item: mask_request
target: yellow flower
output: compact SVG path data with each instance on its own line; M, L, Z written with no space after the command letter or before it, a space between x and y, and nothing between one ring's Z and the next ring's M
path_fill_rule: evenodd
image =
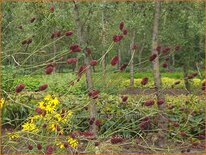
M38 107L42 109L43 111L46 107L45 106L45 103L42 101L41 101L39 102L38 103Z
M64 116L61 122L63 123L67 123L68 121L71 117L73 113L74 112L69 111L71 112L67 112L66 116Z
M63 144L60 142L59 141L56 145L57 147L58 145L60 149L63 149L64 148L64 144Z
M69 136L67 142L68 140L69 145L73 148L76 148L78 145L78 140L73 138Z
M54 115L55 120L56 119L58 120L56 121L61 121L62 119L61 115L57 113Z
M16 139L20 137L18 133L16 132L10 132L12 133L7 133L7 134L9 138L10 139Z
M5 101L2 97L0 100L0 108L2 108L5 102Z
M36 127L37 126L33 123L26 122L26 124L25 122L22 126L22 131L26 131L33 132L35 133L39 131Z
M50 95L48 95L44 97L44 101L45 99L47 101L52 99L52 96Z

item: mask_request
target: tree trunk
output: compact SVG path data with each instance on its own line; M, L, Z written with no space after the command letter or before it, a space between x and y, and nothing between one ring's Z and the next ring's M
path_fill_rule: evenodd
M105 9L103 9L102 14L102 43L103 49L102 56L103 54L102 63L102 74L103 80L105 80L106 70L106 57L104 49L105 49L106 41L106 32L105 25L106 21L105 16Z
M184 80L185 88L186 88L189 93L190 91L190 86L189 81L187 77L188 77L188 65L185 63L184 62L183 67Z
M117 69L118 71L121 65L121 51L120 47L121 49L120 45L121 45L119 41L119 43L118 46L119 44L118 49L118 53L117 53L119 60L117 65Z
M130 54L131 53L130 68L130 87L133 88L134 88L134 57L135 49L132 49L133 44L134 46L135 38L135 31L133 31L133 35L132 40L130 46L130 52L131 50Z
M77 34L80 46L83 48L86 47L86 43L84 39L83 29L80 18L79 11L79 7L76 3L75 1L74 3L74 12L75 22L77 30ZM86 71L86 79L87 83L88 91L91 91L93 89L93 85L92 76L91 67L89 67ZM92 118L96 118L96 112L97 114L96 109L95 100L91 100L90 104L89 105L90 119ZM90 131L94 133L96 136L97 129L95 124L93 123L94 124L90 126ZM85 51L85 55L84 62L86 65L87 66L89 66L89 57L86 53Z
M163 93L161 93L161 77L159 67L159 56L157 56L157 58L152 62L153 64L153 73L154 77L155 89L157 100L162 99L164 100L164 104L160 105L158 105L158 125L159 129L158 136L158 140L154 143L157 145L161 147L163 147L165 144L167 133L168 124L167 121L164 111L166 103L165 102L165 98ZM160 17L160 1L157 1L155 4L155 13L153 29L152 46L152 54L154 54L158 55L156 48L158 45L158 32Z
M142 52L144 51L145 41L146 35L144 32L144 37L142 46L138 53L139 53L138 60L138 62L139 64L138 63L139 71L143 70L142 69Z

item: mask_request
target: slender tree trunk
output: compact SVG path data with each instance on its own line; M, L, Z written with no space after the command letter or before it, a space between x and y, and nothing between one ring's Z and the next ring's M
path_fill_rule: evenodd
M86 43L84 39L83 29L80 18L79 11L79 7L76 3L75 1L74 4L74 10L75 22L77 30L77 34L79 42L81 47L84 48L86 45ZM89 67L86 71L86 76L88 91L91 91L93 89L93 85L92 76L91 68ZM92 118L96 118L96 112L97 114L96 109L95 100L91 100L90 104L89 105L90 119ZM95 124L93 123L94 124L90 126L90 131L94 133L96 136L97 129ZM89 57L86 53L85 55L84 62L87 65L85 66L89 66Z
M183 67L184 80L185 88L186 88L189 93L190 91L190 86L189 81L187 77L188 77L188 65L185 63L184 62Z
M130 66L130 87L133 88L134 88L134 57L135 49L132 49L133 44L134 46L135 38L135 29L133 32L132 42L131 40L130 49L131 53L130 51L131 55Z
M167 120L165 116L164 111L166 103L163 104L158 106L158 124L159 130L158 135L158 139L155 144L162 147L163 146L165 145L166 138L167 134L167 130L168 126ZM158 45L158 32L160 17L160 1L157 1L155 4L155 13L153 30L152 45L152 54L154 54L158 55L156 48ZM153 64L153 73L154 77L155 89L157 100L162 99L163 99L165 103L165 98L163 93L161 93L161 77L159 67L159 57L158 57L152 62Z
M138 52L139 56L138 54L138 60L139 66L138 64L139 70L140 72L142 69L142 54L144 50L145 42L146 35L144 32L144 36L143 43L140 50Z
M175 67L175 52L173 52L172 55L172 66Z
M104 49L105 51L106 41L106 32L105 25L106 21L105 14L105 9L103 9L102 14L102 43L103 49L102 56L103 54L102 63L102 74L103 80L104 80L106 76L105 77L106 73L106 57L105 53Z
M121 45L119 41L119 43L118 46L119 44L118 49L118 53L117 53L119 60L117 66L117 70L120 68L121 64Z

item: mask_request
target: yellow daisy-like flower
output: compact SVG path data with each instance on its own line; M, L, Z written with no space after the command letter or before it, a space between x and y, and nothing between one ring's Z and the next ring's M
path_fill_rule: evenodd
M61 121L62 119L61 115L57 113L54 115L54 117L57 121Z
M48 101L52 99L52 96L50 95L48 95L44 97L44 100Z
M58 145L60 149L63 149L64 148L64 144L63 144L60 142L59 141L56 145L57 147Z
M67 111L66 116L64 116L61 122L63 123L67 123L68 121L71 117L73 113L74 112L69 111L71 112L68 112Z
M2 108L5 102L5 101L2 97L0 100L0 108Z
M26 123L22 125L22 131L26 131L33 132L35 133L39 131L36 127L37 126L33 123L26 122Z
M52 101L52 102L54 105L58 105L59 103L59 101L56 96Z
M16 139L20 137L19 133L15 132L10 132L12 133L7 133L8 136L10 140L12 139Z
M76 148L78 145L78 140L73 138L69 136L67 142L68 140L69 145L73 148Z
M28 120L31 122L29 123L33 123L37 120L41 119L42 117L42 115L35 115L32 117L28 117Z
M50 124L48 127L49 130L52 131L56 131L56 128L55 124Z
M43 110L45 110L46 107L44 102L43 101L39 101L41 102L38 102L38 107L42 109Z

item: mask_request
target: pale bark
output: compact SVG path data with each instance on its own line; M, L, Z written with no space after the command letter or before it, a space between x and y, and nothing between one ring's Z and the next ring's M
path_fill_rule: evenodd
M140 50L138 52L139 57L138 55L138 61L139 65L138 65L140 72L142 69L142 54L144 50L145 44L146 35L144 32L144 36L143 43Z
M121 64L121 45L119 41L118 52L117 53L119 60L117 66L117 70L120 68Z
M166 103L163 104L158 106L158 125L159 129L158 136L158 140L156 141L156 145L160 146L164 146L165 144L167 133L168 124L165 116L164 111L166 104ZM160 1L157 1L155 4L155 13L153 29L152 46L152 54L156 54L158 55L156 48L158 45L158 32L160 17ZM159 57L158 57L152 62L153 64L153 71L155 87L156 92L157 100L159 99L163 99L165 102L165 98L163 93L161 93L161 85L162 87L160 71L159 66Z
M103 9L102 14L102 43L103 49L102 56L103 54L102 63L102 76L104 80L106 76L105 77L106 73L106 57L104 49L105 49L106 43L106 30L105 26L106 22L105 13L105 9Z
M80 46L83 48L86 46L85 37L83 31L82 23L81 22L79 12L79 7L74 1L74 12L75 22L77 30L77 34ZM86 71L86 76L88 91L91 91L93 89L93 85L92 76L91 68L89 67ZM92 118L96 118L96 112L97 114L96 109L95 100L92 100L89 105L90 119ZM96 135L97 129L95 124L94 124L90 126L90 131L95 133L94 134ZM88 67L89 65L89 57L86 53L85 55L84 62Z
M130 87L133 88L134 86L134 57L135 49L132 49L133 44L134 46L135 38L135 31L133 31L133 35L132 40L130 46L130 52L131 50L130 54L131 53L130 68Z

